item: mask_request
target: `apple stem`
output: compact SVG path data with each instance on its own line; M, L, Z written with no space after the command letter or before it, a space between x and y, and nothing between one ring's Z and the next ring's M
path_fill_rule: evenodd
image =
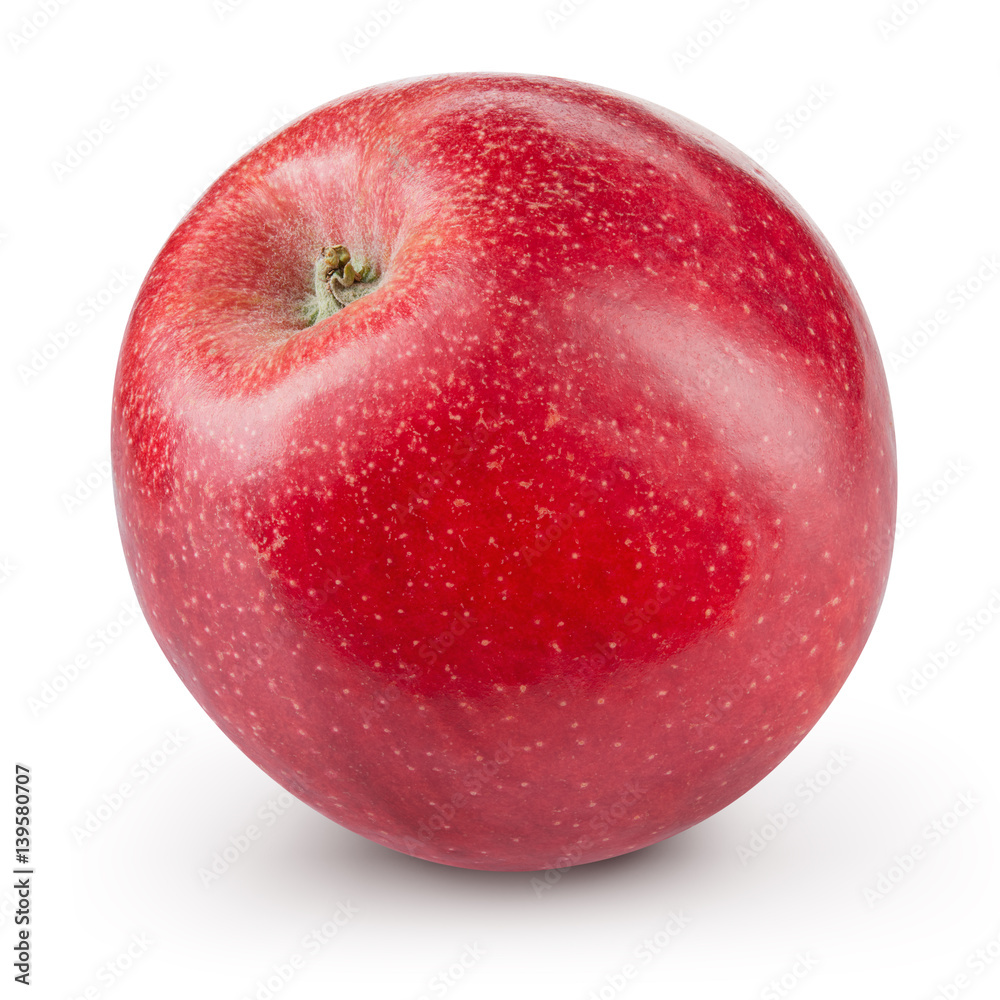
M374 268L365 261L358 266L353 263L350 251L344 245L337 245L323 249L315 263L314 272L315 292L306 308L306 317L310 325L317 323L333 314L374 289L379 276Z

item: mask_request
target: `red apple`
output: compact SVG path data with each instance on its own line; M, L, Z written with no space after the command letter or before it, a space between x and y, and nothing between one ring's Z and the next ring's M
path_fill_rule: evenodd
M700 127L657 106L601 88L547 77L465 74L392 83L347 96L304 116L242 158L218 180L172 234L142 285L123 342L113 399L113 466L120 530L135 589L158 644L200 704L248 757L308 805L384 846L451 865L500 871L561 867L631 852L687 829L748 791L795 747L830 703L862 651L886 587L895 511L895 445L885 375L863 306L834 252L799 206L749 158Z

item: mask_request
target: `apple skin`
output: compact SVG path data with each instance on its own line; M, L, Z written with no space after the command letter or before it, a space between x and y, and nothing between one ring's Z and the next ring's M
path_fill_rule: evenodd
M185 685L236 746L287 790L338 823L392 849L450 865L489 870L536 870L589 862L637 850L693 826L753 787L801 741L843 685L871 630L887 583L896 507L895 440L885 375L867 317L840 261L803 211L758 165L711 133L663 108L605 89L550 77L463 73L394 83L352 94L305 115L243 157L215 183L169 238L142 285L126 330L114 387L112 443L115 495L124 550L138 598L156 639ZM364 295L308 326L316 260L335 243L372 268Z

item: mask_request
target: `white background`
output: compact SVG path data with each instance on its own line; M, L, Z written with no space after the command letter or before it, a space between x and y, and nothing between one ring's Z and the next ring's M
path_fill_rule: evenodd
M997 182L1000 13L990 0L905 0L893 18L893 0L763 0L697 3L586 0L556 23L557 0L404 0L364 50L342 48L385 1L236 0L64 0L47 24L39 3L11 1L1 13L0 301L3 309L1 591L4 645L3 740L7 813L12 818L14 761L33 769L33 995L48 998L415 998L728 998L988 998L1000 995L1000 918L997 683L1000 536L996 517L1000 282L995 265L1000 248ZM421 862L371 844L288 798L221 735L181 685L143 623L127 610L133 597L118 538L107 468L111 387L123 326L141 278L184 211L225 167L276 126L342 94L390 79L468 69L552 74L606 85L680 111L750 152L773 140L765 164L830 237L862 295L886 362L898 433L901 526L887 595L871 640L848 683L816 728L778 769L728 809L672 840L628 857L567 871L540 893L531 873L477 873ZM4 981L11 981L13 875L0 888ZM635 955L674 913L686 924L650 962ZM249 848L213 882L198 876L233 840ZM69 154L105 116L113 127L79 163ZM0 825L0 859L13 869L13 822ZM936 671L920 693L904 699L899 686ZM42 350L53 356L28 379L23 369ZM832 778L825 768L835 752L848 760ZM260 812L271 801L284 811L269 825ZM794 813L780 831L766 824L780 811ZM640 975L616 979L630 962Z

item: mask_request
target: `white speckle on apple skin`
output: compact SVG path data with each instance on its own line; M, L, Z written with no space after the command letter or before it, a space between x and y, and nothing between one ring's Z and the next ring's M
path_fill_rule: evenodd
M548 78L460 75L376 87L314 111L255 149L221 178L171 236L143 284L125 334L115 386L112 443L118 521L135 588L158 643L199 702L247 755L300 798L342 824L391 847L456 866L523 870L596 860L648 845L710 816L761 779L799 742L839 690L867 638L887 580L895 512L895 451L885 377L864 311L840 264L798 206L730 146L671 113L600 89ZM313 327L301 320L317 254L335 242L378 266L378 287Z

